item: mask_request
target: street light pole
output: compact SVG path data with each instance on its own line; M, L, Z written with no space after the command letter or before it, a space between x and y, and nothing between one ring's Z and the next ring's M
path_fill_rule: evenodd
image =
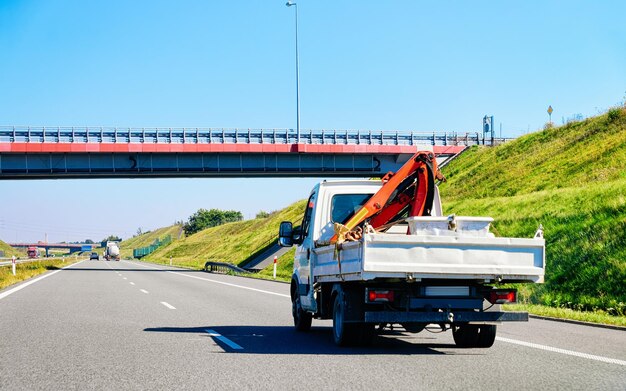
M295 6L295 48L296 70L296 85L297 95L296 99L297 107L297 143L301 142L300 141L300 109L299 96L300 98L299 89L299 69L298 46L298 18L297 3L290 1L289 0L286 4L287 7Z

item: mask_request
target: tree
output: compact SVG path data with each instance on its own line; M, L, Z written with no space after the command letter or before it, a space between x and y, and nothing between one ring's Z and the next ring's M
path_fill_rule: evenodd
M101 245L102 247L106 247L106 243L109 241L113 241L120 242L122 241L122 238L119 237L114 235L111 235L101 241Z
M217 209L206 210L204 209L200 209L195 213L193 214L183 226L186 235L191 235L204 229L224 224L230 222L240 221L243 220L243 216L241 212L232 210L228 211L224 211Z
M259 219L266 218L270 216L270 213L265 211L260 210L256 215L256 218Z

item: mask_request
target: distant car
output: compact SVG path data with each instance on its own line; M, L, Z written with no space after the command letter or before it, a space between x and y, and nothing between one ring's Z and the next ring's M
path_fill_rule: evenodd
M97 252L92 252L90 255L90 260L99 260L99 256Z

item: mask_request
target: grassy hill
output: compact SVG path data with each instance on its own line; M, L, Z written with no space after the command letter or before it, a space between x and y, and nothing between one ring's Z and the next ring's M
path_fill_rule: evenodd
M181 231L181 225L173 225L171 226L157 229L129 239L125 240L120 243L120 250L122 258L127 258L132 257L134 249L150 246L156 239L163 239L167 236L170 235L173 241L177 240Z
M0 240L0 251L4 252L4 257L8 258L14 255L17 257L24 257L26 256L26 252L22 250L17 249L10 246L6 243Z
M589 310L602 309L612 314L624 314L626 310L626 215L626 113L624 109L612 109L605 115L528 135L496 148L473 147L442 170L448 181L440 187L446 213L455 213L459 215L486 215L494 217L493 230L500 236L531 237L540 223L544 226L546 242L546 284L532 288L524 287L521 293L529 301L552 306Z
M202 268L207 260L237 264L241 264L252 255L269 244L277 238L279 223L284 220L295 221L301 220L305 201L299 201L279 211L271 213L269 217L238 222L229 223L219 226L206 229L160 249L145 258L149 261L163 263L168 263L171 256L173 264L195 268Z
M495 148L487 148L473 147L468 153L464 153L444 170L447 181L441 188L447 199L481 198L532 193L536 191L569 188L593 187L597 184L626 178L626 114L623 109L612 109L608 114L531 134Z

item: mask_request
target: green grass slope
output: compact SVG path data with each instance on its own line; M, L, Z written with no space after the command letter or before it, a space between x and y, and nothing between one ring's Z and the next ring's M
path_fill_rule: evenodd
M17 257L23 257L27 256L25 251L21 251L8 245L8 244L0 240L0 251L4 253L4 257L8 258L14 255Z
M611 119L607 114L582 121L524 136L514 141L495 148L474 147L452 162L444 171L447 181L441 188L447 199L483 198L498 196L510 196L544 190L551 190L568 187L591 187L600 182L606 182L626 178L626 112L622 109L613 109Z
M127 258L132 257L134 249L150 246L156 239L163 239L167 236L170 235L173 241L177 240L181 231L181 225L172 225L172 226L160 228L129 239L125 240L120 243L120 249L122 258ZM185 235L183 234L181 238Z
M215 227L209 228L159 249L152 254L146 257L146 260L161 263L168 263L171 256L173 264L193 268L202 268L206 261L224 262L234 264L240 264L277 238L279 222L286 220L295 222L301 220L305 201L299 201L279 211L272 213L269 217L265 218L230 223Z
M585 310L600 309L612 314L624 315L626 311L626 205L626 112L622 109L613 109L607 114L576 123L531 134L502 146L491 148L475 147L460 156L442 171L448 181L440 186L445 212L460 215L485 215L494 217L493 231L500 236L531 237L540 223L544 226L546 243L546 281L544 285L522 287L522 294L528 301L547 305Z

